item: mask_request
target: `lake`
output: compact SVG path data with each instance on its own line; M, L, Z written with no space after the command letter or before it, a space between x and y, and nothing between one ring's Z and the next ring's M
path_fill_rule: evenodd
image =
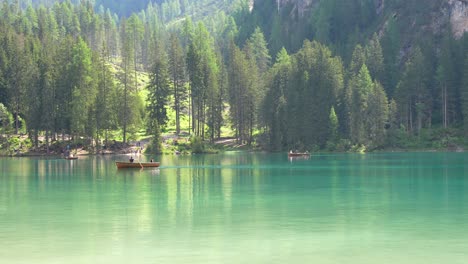
M46 158L0 158L0 263L30 263L274 263L468 263L468 153L414 153L334 154L313 155L310 159L289 160L286 153L280 154L244 153L228 152L219 155L165 156L141 158L142 162L151 158L161 161L161 169L135 169L117 170L114 161L128 159L128 156L110 156L82 157L74 161Z

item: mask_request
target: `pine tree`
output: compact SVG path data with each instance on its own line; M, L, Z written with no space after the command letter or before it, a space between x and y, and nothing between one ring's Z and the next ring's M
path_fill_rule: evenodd
M24 37L13 34L9 42L9 49L6 51L10 53L10 59L8 67L6 70L6 82L8 94L8 98L10 99L9 107L13 113L15 133L18 135L20 123L20 115L24 114L26 92L27 86L31 81L29 78L30 76L30 70L32 66L32 63L25 51L22 49L20 39Z
M0 104L0 135L6 134L10 133L11 126L13 122L13 118L11 114L5 106L1 103Z
M244 53L236 46L232 42L231 46L229 66L229 100L231 117L237 140L241 143L251 142L250 134L251 118L252 111L250 112L254 104L253 100L254 100L252 83L251 79L253 74L250 67L253 66L249 62Z
M250 50L258 68L261 75L266 72L270 65L271 58L263 33L258 26L248 40L246 45Z
M372 78L375 80L383 81L383 71L384 63L383 52L381 47L380 42L376 34L374 34L372 38L366 47L366 65L367 65Z
M287 143L286 139L288 136L287 128L288 124L286 108L287 108L287 103L285 95L285 90L288 89L289 80L291 73L291 59L285 48L282 48L277 55L275 64L273 66L268 75L266 83L266 87L269 87L263 100L262 107L262 120L268 128L269 144L272 150L277 151L287 147Z
M447 34L444 38L443 42L443 46L441 50L441 55L439 59L439 63L437 69L437 80L440 92L439 92L441 100L442 119L443 127L446 128L454 121L455 112L456 108L455 104L456 98L456 77L455 73L454 60L452 56L452 38L451 34Z
M398 84L399 78L399 62L398 58L401 46L400 41L400 31L396 20L392 18L389 22L381 43L383 52L385 77L382 81L383 85L386 89L387 93L390 97L394 97L394 93Z
M369 96L369 100L368 107L366 115L366 129L368 132L369 138L372 143L374 147L378 147L383 146L386 139L386 131L385 126L388 120L389 115L388 104L388 100L385 92L382 85L378 82L375 82L371 93Z
M140 43L142 42L143 38L144 28L142 23L138 16L134 12L127 21L127 32L129 40L129 43L131 46L130 50L133 51L133 65L134 75L135 87L138 92L139 87L138 86L137 69L139 54L141 54L141 47Z
M167 60L167 56L163 48L161 46L158 50L158 54L155 58L150 77L150 82L148 86L149 93L148 100L148 107L150 124L153 123L153 119L157 120L158 126L165 126L168 120L167 111L167 107L168 99L170 92L170 80L168 67ZM151 132L154 128L150 126Z
M160 127L158 123L157 119L151 119L151 123L150 126L152 129L152 138L151 143L150 152L153 153L157 154L162 153L162 147L161 132Z
M462 99L462 106L464 125L465 133L467 133L468 135L468 53L465 57L463 77L463 83L461 91Z
M96 64L99 65L99 73L97 76L97 94L95 104L96 114L95 118L96 122L96 139L99 140L102 135L102 130L105 130L105 140L107 146L108 136L108 130L117 128L117 119L114 113L116 112L117 104L116 100L117 94L116 86L108 65L106 62L108 57L106 45L103 42L101 54L100 58L94 58L97 60Z
M72 52L73 59L70 70L73 77L72 82L73 90L71 104L71 113L82 113L80 114L75 114L71 115L71 130L73 134L78 135L94 136L94 128L88 121L89 115L92 115L92 109L96 94L94 74L95 72L93 68L91 50L84 41L80 38L74 46Z
M416 47L411 57L406 63L404 72L395 92L395 99L399 108L400 119L406 128L407 132L413 133L415 129L418 134L425 122L429 122L428 117L430 117L431 105L432 99L427 87L428 72L426 66L425 59L419 47Z
M174 104L173 107L176 113L176 121L175 119L176 127L176 134L180 134L181 129L180 126L180 118L182 106L184 98L185 70L185 61L183 51L179 39L175 34L171 34L170 41L169 64L170 73L173 91Z
M353 76L349 83L349 89L348 87L349 94L347 99L349 103L348 104L350 107L350 114L349 118L350 126L350 135L352 140L355 144L362 145L367 145L369 138L367 132L367 127L366 123L369 104L369 97L372 92L373 84L369 73L365 64L363 64L360 71L357 75Z

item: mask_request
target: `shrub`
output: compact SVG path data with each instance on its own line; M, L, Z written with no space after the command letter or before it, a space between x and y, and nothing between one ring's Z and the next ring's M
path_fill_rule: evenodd
M196 136L192 136L190 139L190 144L192 151L192 153L204 153L205 147L205 145L203 141L200 137Z

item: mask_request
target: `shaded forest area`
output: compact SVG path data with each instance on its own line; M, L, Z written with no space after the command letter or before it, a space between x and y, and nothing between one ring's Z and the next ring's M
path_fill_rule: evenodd
M29 5L21 9L17 1L3 1L0 12L0 146L6 154L19 149L47 148L71 140L93 146L105 145L112 140L125 143L140 138L142 132L153 137L149 151L162 152L161 135L172 129L176 135L189 133L198 147L221 137L233 137L241 144L254 145L272 151L292 149L316 151L368 151L382 149L440 149L465 147L468 127L468 36L454 37L449 25L439 32L424 31L415 38L406 30L407 17L418 10L417 1L387 1L386 9L378 10L374 1L347 1L346 7L357 12L349 12L334 1L322 1L302 15L306 26L290 31L300 20L291 16L286 7L278 8L276 1L256 1L252 11L247 1L222 1L227 11L201 8L197 11L210 10L207 16L189 16L194 12L183 8L196 2L187 0L150 4L140 12L121 17L108 9L100 8L90 1L49 3L50 8ZM164 7L167 3L174 3L172 8ZM397 17L394 12L404 10ZM20 135L28 135L26 141Z

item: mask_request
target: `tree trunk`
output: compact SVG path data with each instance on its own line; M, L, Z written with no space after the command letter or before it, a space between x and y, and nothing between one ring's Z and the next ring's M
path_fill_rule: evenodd
M189 105L188 109L189 125L189 130L188 128L189 135L191 134L193 127L192 121L193 119L193 115L192 110L193 100L191 91L191 87L190 85L189 96Z
M124 115L123 134L123 143L126 143L126 136L128 113L128 104L127 100L128 86L127 80L128 70L128 63L126 60L125 65L125 67L124 72L125 70L124 77Z
M39 138L38 132L37 130L34 130L34 144L36 151L39 145L39 143L38 136Z
M442 93L443 107L443 124L444 128L447 128L448 124L448 119L447 121L448 116L447 111L447 89L445 85L444 84Z
M178 94L179 94L178 87L179 89L178 85L175 75L174 77L174 82L173 80L174 88L174 104L176 115L176 134L179 135L180 133L180 105L179 107L180 101Z
M50 131L46 130L46 146L47 154L49 154L49 132Z

